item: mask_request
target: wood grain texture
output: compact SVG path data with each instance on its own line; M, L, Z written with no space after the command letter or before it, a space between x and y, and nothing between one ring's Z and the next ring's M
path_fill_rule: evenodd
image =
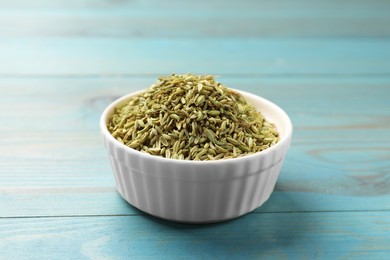
M0 76L102 76L147 75L181 73L190 72L223 75L349 75L389 76L390 68L390 40L380 39L360 39L359 41L348 39L240 39L233 38L227 39L194 38L188 39L149 39L85 38L81 37L67 38L6 38L0 39L0 55L3 61L0 65Z
M279 259L302 258L354 258L385 259L390 249L390 229L390 212L352 212L329 213L309 213L249 214L236 220L218 224L200 225L190 225L167 222L147 216L88 217L21 219L0 219L0 250L3 256L11 256L17 259L24 259L37 256L53 259L57 259L66 256L77 259L84 258L96 259L153 258L163 259L182 258L248 258L272 257Z

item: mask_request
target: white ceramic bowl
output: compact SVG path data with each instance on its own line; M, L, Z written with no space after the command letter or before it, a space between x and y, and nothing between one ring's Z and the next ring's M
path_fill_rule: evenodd
M170 220L182 222L213 222L226 220L238 217L251 211L262 205L269 197L273 190L284 159L291 142L292 130L292 124L287 114L279 107L265 99L243 91L235 90L240 93L263 114L266 119L275 125L280 137L279 142L266 150L250 155L239 158L210 161L197 161L169 159L140 152L124 145L117 141L109 132L106 125L115 108L124 103L131 97L141 92L137 92L119 98L107 107L101 116L100 127L104 141L114 173L117 189L121 196L132 205L141 210L155 216Z

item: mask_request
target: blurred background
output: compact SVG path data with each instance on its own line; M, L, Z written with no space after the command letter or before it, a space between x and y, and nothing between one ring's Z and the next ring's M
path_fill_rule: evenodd
M284 1L222 1L218 0L200 1L115 0L51 1L1 1L0 17L1 55L5 64L0 70L2 75L47 76L93 76L97 77L146 76L184 72L217 74L230 77L257 76L277 77L294 76L316 76L387 75L389 54L385 39L389 36L389 2L384 0L367 1L363 0L347 1Z
M191 1L125 0L68 0L0 1L0 159L0 216L6 219L32 217L32 226L36 226L35 216L90 216L143 215L122 201L115 191L115 184L98 131L98 120L103 109L113 100L122 95L148 87L160 75L176 73L212 74L229 87L248 91L271 100L286 110L294 124L293 142L273 195L268 203L260 208L258 212L299 212L298 219L313 219L306 212L328 212L313 222L313 226L338 226L338 220L356 218L356 223L366 223L365 215L347 215L351 212L376 212L382 220L354 230L359 238L369 233L378 244L383 243L379 250L389 249L379 231L389 229L390 153L390 0L277 1L255 0L232 1L212 0ZM28 255L27 247L47 240L38 236L33 244L20 243L12 237L0 245L1 253ZM316 246L325 252L343 252L337 239ZM214 251L200 245L205 256L227 252L227 248L236 248L232 240ZM259 230L248 237L242 232L242 241L271 241ZM291 246L292 254L317 248L297 243L301 251ZM256 245L249 248L241 244L237 251L257 254ZM255 226L249 216L245 225L235 222L238 230ZM266 226L273 219L289 221L280 214L263 220ZM357 243L346 230L344 234L346 243ZM110 233L112 246L121 239ZM57 248L54 236L52 249L53 259ZM286 242L281 235L271 239ZM169 255L169 246L159 250ZM318 235L312 242L329 237ZM295 228L285 224L287 233ZM253 219L261 218L262 214L252 214ZM356 246L353 250L373 250ZM263 244L277 250L275 244ZM218 241L218 234L209 240ZM114 255L123 251L110 250Z

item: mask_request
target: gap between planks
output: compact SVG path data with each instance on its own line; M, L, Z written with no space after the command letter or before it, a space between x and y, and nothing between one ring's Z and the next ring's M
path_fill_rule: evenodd
M84 218L107 217L129 217L146 216L150 216L155 218L160 219L149 214L141 212L142 213L122 214L102 214L96 215L92 214L82 215L66 215L58 216L52 215L24 216L20 216L0 217L0 221L2 219L31 219L38 218L36 219L47 218ZM279 211L259 212L253 211L243 215L254 214L299 214L306 213L304 214L325 213L359 213L382 212L390 212L390 210L317 210L313 211ZM237 218L231 219L233 220Z

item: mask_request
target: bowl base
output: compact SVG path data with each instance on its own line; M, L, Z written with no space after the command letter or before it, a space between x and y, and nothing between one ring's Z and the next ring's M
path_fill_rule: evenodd
M192 224L197 225L208 224L212 224L221 222L225 222L234 220L249 213L253 211L253 210L230 218L220 219L205 221L196 221L180 220L167 218L150 213L143 210L129 203L132 206L136 208L146 214L155 218L157 218L166 221L184 224Z
M118 191L118 192L122 198L123 199L130 205L140 211L150 216L167 221L178 223L187 224L200 224L198 225L206 224L210 224L229 221L234 220L240 217L252 212L256 209L264 204L269 198L269 197L264 200L259 206L246 212L233 217L227 218L217 219L202 221L196 221L184 220L169 218L164 217L154 214L148 212L136 206L131 203Z

